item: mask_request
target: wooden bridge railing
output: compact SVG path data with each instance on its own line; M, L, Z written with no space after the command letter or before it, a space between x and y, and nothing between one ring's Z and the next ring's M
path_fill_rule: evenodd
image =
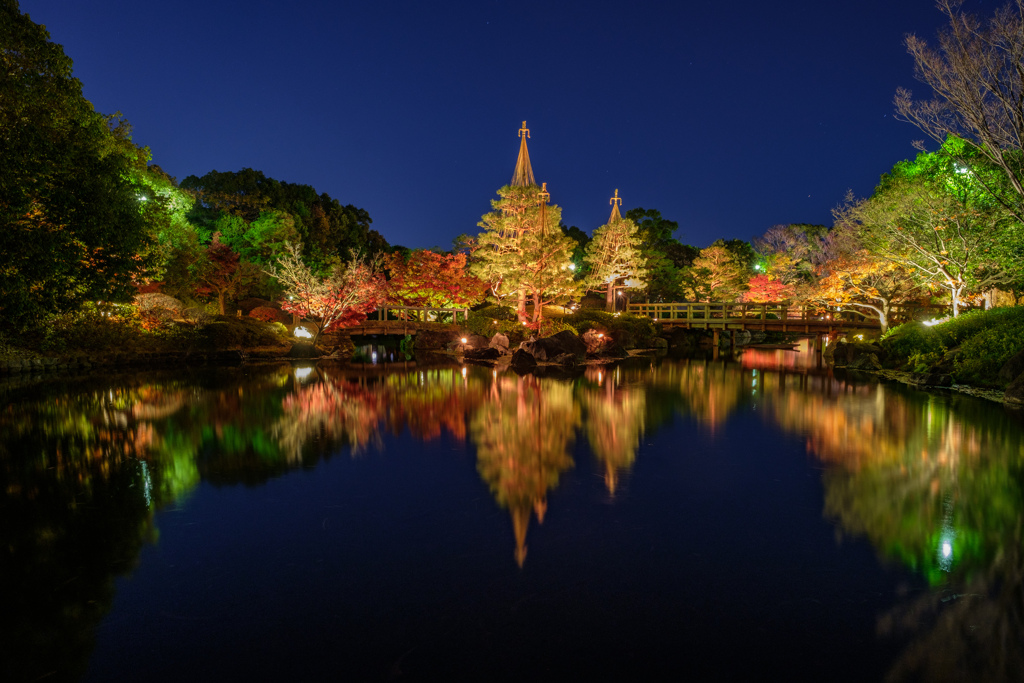
M711 302L689 303L630 303L626 309L635 315L646 316L661 321L700 321L717 320L744 321L763 320L808 321L843 320L854 322L870 322L872 318L855 311L829 311L813 306L796 306L785 304L771 304Z
M365 324L371 324L376 321L405 321L455 323L468 321L469 308L440 308L396 306L385 306L378 309L375 314L370 314Z
M725 321L738 322L769 321L805 322L819 324L829 321L853 323L861 325L878 324L877 316L850 309L839 310L829 307L809 305L792 305L777 303L760 303L695 302L691 303L632 303L627 306L628 312L660 321L684 323L692 322ZM927 311L938 312L942 307L905 306L893 308L889 316L890 325L913 319L920 312Z

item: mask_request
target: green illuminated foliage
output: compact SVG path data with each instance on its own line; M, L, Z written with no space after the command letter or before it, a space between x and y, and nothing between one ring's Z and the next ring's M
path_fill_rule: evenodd
M7 322L21 328L39 314L71 310L86 300L108 300L128 297L134 280L143 273L149 238L140 199L146 187L136 179L148 160L148 150L138 148L131 142L129 125L115 117L105 118L82 95L80 82L72 76L72 64L59 45L50 42L48 32L19 11L17 4L8 0L0 4L0 119L0 251L4 256L0 272L0 311Z
M641 239L636 224L629 218L620 218L596 229L593 238L587 246L585 260L589 267L588 286L594 289L604 289L606 296L606 311L614 311L616 304L615 299L616 291L626 288L642 290L646 287L646 279L648 272L640 248Z
M744 291L749 275L749 269L721 239L702 250L691 266L683 270L682 283L684 294L690 301L733 301Z
M498 192L500 199L492 201L493 211L483 216L478 226L485 230L477 238L472 254L471 270L474 275L489 285L491 295L500 302L517 301L520 322L530 320L525 309L528 295L533 301L532 324L538 324L542 318L542 308L545 303L566 301L574 296L578 289L570 266L577 242L560 230L561 214L560 206L543 204L540 187L531 186L503 186Z

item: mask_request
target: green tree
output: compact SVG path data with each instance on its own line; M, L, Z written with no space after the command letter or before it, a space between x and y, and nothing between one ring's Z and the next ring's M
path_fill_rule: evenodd
M571 259L573 274L574 278L578 281L585 278L588 271L588 267L585 259L586 249L591 239L583 230L575 226L567 226L562 223L559 227L565 235L576 242L572 254Z
M209 226L223 214L238 216L247 224L258 222L269 212L290 214L304 250L304 260L316 268L326 268L335 259L345 259L353 250L370 258L390 250L388 243L377 231L370 229L372 220L366 210L350 205L344 205L326 193L319 194L312 186L285 182L268 177L260 171L246 168L236 172L211 171L201 177L189 176L182 181L182 187L196 192L200 200L196 220ZM283 240L275 238L275 244L281 245ZM208 227L210 235L215 230Z
M681 270L691 265L700 251L696 248L682 243L673 237L678 230L678 223L663 218L658 210L637 207L627 211L624 216L637 224L640 237L640 251L646 261L645 266L647 273L647 295L649 301L676 301L682 298L683 294L680 284Z
M647 270L645 266L646 261L640 251L640 237L637 226L631 219L618 217L618 211L615 211L609 223L598 228L587 248L585 259L589 266L588 286L593 289L604 288L606 297L606 311L613 311L616 306L615 297L616 291L626 287L642 290L646 287Z
M954 317L959 314L965 295L969 292L979 293L1012 280L1012 275L1000 266L998 255L1001 242L1011 236L1017 225L1009 213L974 187L969 174L958 172L950 159L943 155L922 153L912 162L900 162L885 176L870 199L848 204L836 212L837 222L851 224L867 250L910 271L924 284L944 290L950 297Z
M0 251L4 256L0 271L0 310L8 326L23 327L38 315L71 310L86 300L128 298L135 280L144 272L148 238L140 201L144 188L135 179L148 160L148 151L132 144L128 124L116 117L105 118L82 96L81 83L72 76L72 62L58 45L49 41L49 33L20 12L14 0L1 0L0 9L0 137Z
M537 323L542 319L542 305L547 301L571 298L576 290L570 263L576 242L559 229L561 210L557 205L547 205L544 191L535 185L518 186L508 185L498 190L499 200L492 200L493 211L483 216L478 226L485 229L477 238L472 257L472 273L490 286L491 294L498 300L516 297L519 321L530 322L526 309L526 298L532 297L534 304L532 322Z
M744 290L749 274L749 270L736 257L733 251L728 248L723 240L718 240L710 246L702 250L691 266L683 270L682 285L685 296L692 301L734 301Z
M916 78L929 86L934 98L926 101L914 100L910 91L900 87L894 103L899 116L915 125L924 133L943 146L951 137L963 143L954 152L955 158L968 169L974 170L976 161L982 160L1001 171L1016 196L1011 202L997 192L993 194L1022 221L1021 201L1024 196L1024 116L1020 113L1024 90L1024 0L1013 0L999 10L986 22L961 11L961 2L954 0L940 0L937 5L949 20L949 25L939 33L937 48L930 47L927 42L913 35L906 37L906 46L914 60Z

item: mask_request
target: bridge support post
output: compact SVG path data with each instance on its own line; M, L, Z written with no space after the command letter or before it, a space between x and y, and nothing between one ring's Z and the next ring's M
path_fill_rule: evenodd
M716 350L718 349L720 341L720 333L718 329L713 329L713 344Z

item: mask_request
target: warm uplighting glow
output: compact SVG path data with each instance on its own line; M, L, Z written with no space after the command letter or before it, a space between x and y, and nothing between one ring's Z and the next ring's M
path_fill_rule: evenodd
M945 317L941 318L937 318L929 320L923 321L923 325L930 327L948 321L949 317Z
M573 271L576 269L576 265L574 263L570 263L568 267L569 267L569 269Z
M462 344L467 344L468 340L466 337L462 337L460 340Z
M296 338L300 338L311 339L313 335L304 327L300 326L295 328L293 334Z
M466 367L462 367L461 372L463 379L466 379L467 375L467 369Z
M604 335L603 333L599 333L597 336L599 339L604 337Z

